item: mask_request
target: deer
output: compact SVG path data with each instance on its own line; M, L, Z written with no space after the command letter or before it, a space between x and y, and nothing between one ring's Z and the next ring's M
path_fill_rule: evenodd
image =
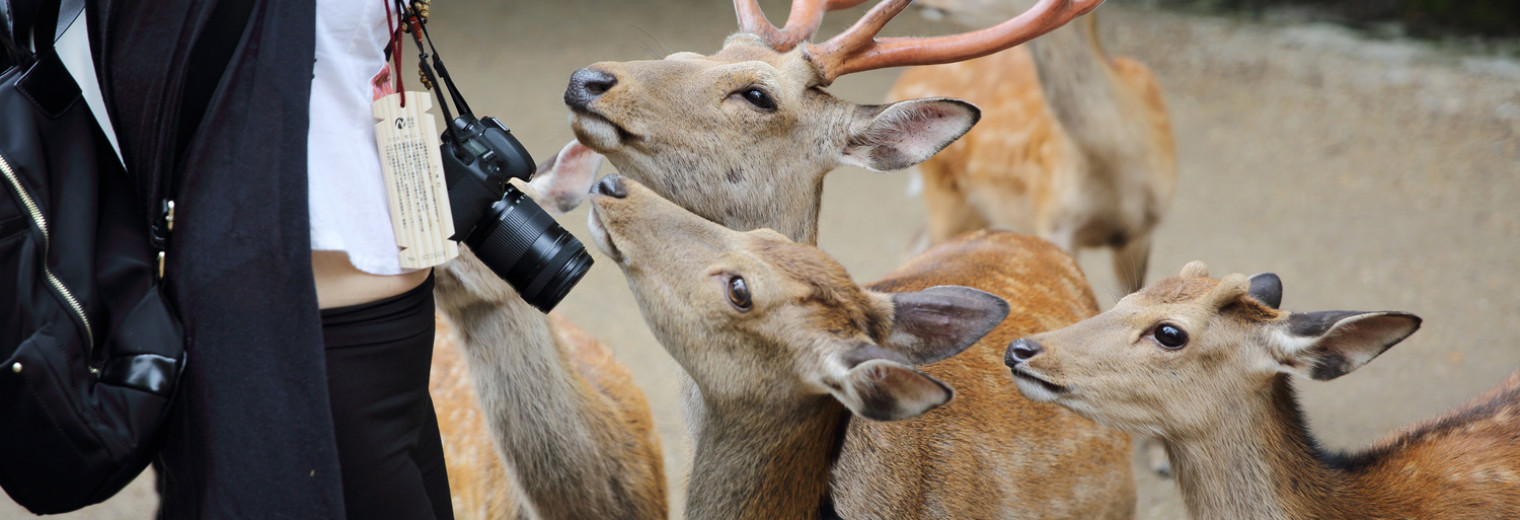
M1098 37L1095 12L1028 43L971 61L906 68L888 92L889 101L948 94L979 105L983 119L975 129L917 167L928 220L923 239L936 244L961 233L990 227L1033 233L1076 255L1080 249L1106 247L1112 250L1114 271L1126 295L1144 286L1152 233L1174 197L1177 175L1175 145L1162 92L1151 70L1133 58L1107 55ZM935 17L948 17L973 26L1014 6L1009 0L924 0L918 4Z
M1023 14L990 28L965 34L927 38L875 38L875 33L909 5L907 0L885 0L869 10L852 28L821 43L810 42L825 12L857 6L864 0L794 0L784 28L775 28L752 0L734 1L740 29L712 56L682 51L658 60L596 63L572 73L564 95L576 140L607 158L621 174L704 219L737 231L767 228L803 245L815 245L824 174L845 163L883 172L903 169L925 160L965 133L981 117L975 105L950 98L927 98L882 105L860 105L832 97L825 88L843 74L889 67L946 63L983 56L1032 39L1096 8L1100 0L1044 0ZM920 435L945 435L958 450L983 446L982 439L948 433L958 429L993 428L1014 432L1021 442L974 461L978 468L995 469L1008 484L984 498L953 496L979 504L1007 497L1010 490L1023 493L1025 511L1046 511L1009 515L1061 517L1072 511L1102 511L1092 517L1128 517L1134 513L1134 488L1127 435L1106 429L1067 411L1015 398L991 414L963 400L943 406L932 422L881 423L876 428L907 430L920 423ZM1042 305L1016 306L1021 322L1050 329L1098 312L1084 278L1065 272L1069 256L1036 240L1022 241L988 236L950 246L981 263L967 263L943 254L910 266L927 272L993 272L1010 261L1028 262L1020 288L1001 291ZM862 443L842 445L841 463L831 470L833 504L847 516L872 517L877 512L939 507L923 500L952 496L912 490L925 483L909 479L907 491L879 482L877 471L889 458L921 475L928 471L961 484L972 480L954 476L974 469L933 465L911 453ZM1012 392L1012 380L992 377L1002 346L978 345L938 377L967 396ZM1048 475L1051 467L1060 467L1060 491L1016 479L1015 475ZM688 423L700 425L704 410L686 374ZM1070 282L1051 294L1043 293L1042 276ZM963 285L998 293L983 284L997 283L969 276ZM1070 439L1089 439L1080 449Z
M768 229L737 231L699 217L632 180L613 174L594 185L588 222L595 245L621 269L652 332L685 372L683 395L693 442L686 510L689 517L707 519L837 518L1129 518L1135 509L1130 472L1105 465L1109 457L1126 457L1127 446L1103 430L1060 428L1039 405L1027 406L1003 416L1012 379L996 376L1002 346L1015 337L1089 316L1096 303L1072 257L1036 237L1004 232L975 235L934 248L876 282L861 287L827 253ZM1063 448L1054 450L1047 435L1061 435Z
M435 269L435 296L439 313L429 391L437 414L456 519L566 519L599 518L664 519L668 513L662 451L645 396L634 384L630 372L609 353L605 345L554 311L546 315L532 306L463 246L461 256ZM539 168L532 181L519 187L552 214L563 213L584 200L601 162L600 156L573 142Z
M911 247L917 249L966 232L990 227L1033 233L1076 255L1084 248L1110 247L1114 272L1124 295L1141 289L1148 269L1151 235L1174 196L1177 174L1175 145L1162 92L1151 70L1134 58L1107 55L1097 34L1098 13L1093 12L1040 38L988 56L962 62L906 68L886 96L893 101L933 95L950 95L966 99L983 109L978 127L916 167L913 191L922 195L928 222ZM929 18L948 18L973 27L999 17L1019 3L1007 0L923 0L917 4ZM1168 477L1171 471L1163 448L1151 438L1140 438L1137 446L1155 473Z
M1213 280L1203 262L1192 262L1175 276L1122 299L1112 310L1067 327L1010 342L1005 359L1023 394L1032 400L1058 404L1115 429L1158 436L1166 446L1187 508L1193 518L1274 519L1333 519L1396 518L1451 519L1520 517L1520 370L1480 396L1438 418L1409 426L1356 453L1327 452L1309 431L1295 395L1294 379L1332 380L1359 368L1419 330L1421 318L1409 313L1342 311L1292 312L1280 310L1282 281L1269 272L1248 278L1238 273Z

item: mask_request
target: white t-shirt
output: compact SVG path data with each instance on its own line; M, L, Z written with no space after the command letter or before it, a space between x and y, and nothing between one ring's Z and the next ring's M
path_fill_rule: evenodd
M373 96L371 81L385 66L384 50L389 40L386 0L317 0L315 55L310 103L310 122L308 140L308 181L312 250L346 251L353 266L370 274L395 275L415 270L401 269L375 137L371 107Z

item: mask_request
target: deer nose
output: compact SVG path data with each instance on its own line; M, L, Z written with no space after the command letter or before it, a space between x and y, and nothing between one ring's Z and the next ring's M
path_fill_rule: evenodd
M609 175L593 186L592 193L613 197L613 198L622 199L627 197L627 190L621 175Z
M1043 350L1040 344L1028 338L1021 338L1011 342L1008 349L1005 354L1005 365L1012 367L1020 363L1027 362L1034 357L1040 354Z
M615 86L618 81L616 76L607 72L586 67L578 70L573 73L564 95L564 103L572 109L584 109L598 97Z

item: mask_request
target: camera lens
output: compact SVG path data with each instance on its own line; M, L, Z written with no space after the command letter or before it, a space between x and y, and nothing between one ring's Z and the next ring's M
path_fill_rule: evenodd
M500 277L513 286L525 301L544 312L551 311L589 269L593 261L581 242L565 230L525 194L509 185L502 199L496 202L465 241L476 255Z

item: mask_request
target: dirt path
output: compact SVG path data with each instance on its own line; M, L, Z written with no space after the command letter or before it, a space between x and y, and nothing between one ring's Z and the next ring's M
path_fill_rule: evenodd
M1182 174L1177 200L1156 238L1151 279L1173 273L1187 260L1205 259L1216 273L1275 271L1286 281L1286 309L1397 309L1425 317L1424 330L1366 367L1337 381L1301 385L1314 429L1329 447L1353 448L1397 427L1463 402L1520 366L1520 133L1520 63L1444 54L1416 44L1361 41L1334 27L1275 27L1145 10L1114 2L1104 9L1103 35L1111 52L1137 57L1154 68L1166 91L1178 140ZM535 155L551 154L571 138L559 98L570 71L598 60L647 59L682 50L713 52L733 26L731 7L721 0L648 0L637 2L562 0L554 2L445 2L434 8L439 45L479 113L494 114L513 127ZM620 273L604 260L560 306L574 321L613 344L648 395L664 440L678 513L686 447L672 363L647 331ZM923 221L922 204L903 195L907 176L848 170L834 173L827 184L820 244L864 282L894 267L911 232ZM65 518L139 519L152 517L152 488L145 479L111 502ZM1184 515L1173 485L1141 473L1140 519L1170 519ZM880 71L843 79L831 91L857 102L879 101L896 73ZM1082 257L1102 302L1109 306L1116 287L1105 252ZM950 30L906 15L890 29L901 34ZM585 238L584 209L560 219L573 233ZM26 516L16 505L3 503L0 519ZM839 14L826 23L825 35L853 20Z

